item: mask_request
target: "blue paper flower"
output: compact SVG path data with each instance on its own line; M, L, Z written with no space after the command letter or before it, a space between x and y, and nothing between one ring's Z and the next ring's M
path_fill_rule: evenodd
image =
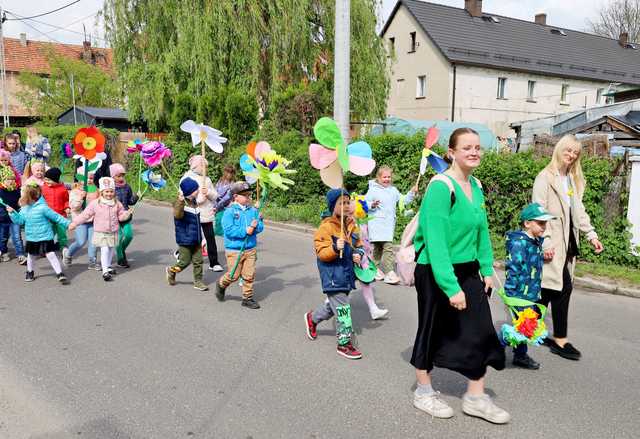
M158 191L165 187L167 183L165 179L163 178L161 174L153 172L152 169L148 169L142 173L142 178L143 182L154 190Z

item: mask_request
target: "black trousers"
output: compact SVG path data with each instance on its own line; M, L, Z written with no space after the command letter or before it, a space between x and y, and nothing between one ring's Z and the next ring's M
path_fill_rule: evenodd
M550 289L542 288L540 303L546 306L551 305L554 338L567 338L567 333L568 317L570 298L573 288L571 276L568 269L568 264L574 257L567 255L563 269L563 286L561 291L554 290Z
M206 241L207 246L207 250L209 262L209 266L212 267L215 265L219 265L217 249L214 230L214 222L210 222L206 223L201 223L202 231Z

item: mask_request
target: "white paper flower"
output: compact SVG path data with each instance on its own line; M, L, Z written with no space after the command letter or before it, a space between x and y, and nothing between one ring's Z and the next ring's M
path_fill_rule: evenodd
M192 143L195 147L202 142L208 145L210 149L217 153L223 153L223 148L222 144L227 142L227 138L221 136L222 132L206 125L198 124L191 120L186 120L180 127L183 131L191 134Z

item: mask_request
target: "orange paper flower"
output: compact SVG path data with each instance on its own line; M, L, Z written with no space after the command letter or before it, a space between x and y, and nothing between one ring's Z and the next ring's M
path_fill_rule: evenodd
M73 140L74 146L78 156L83 157L87 160L90 161L96 158L97 155L99 159L104 154L105 142L105 137L95 126L88 127L79 129L76 133Z

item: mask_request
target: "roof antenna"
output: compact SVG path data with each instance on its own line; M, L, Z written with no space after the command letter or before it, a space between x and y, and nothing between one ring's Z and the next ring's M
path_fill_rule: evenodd
M87 40L87 36L85 24L83 22L83 28L84 38L84 42L88 41Z

